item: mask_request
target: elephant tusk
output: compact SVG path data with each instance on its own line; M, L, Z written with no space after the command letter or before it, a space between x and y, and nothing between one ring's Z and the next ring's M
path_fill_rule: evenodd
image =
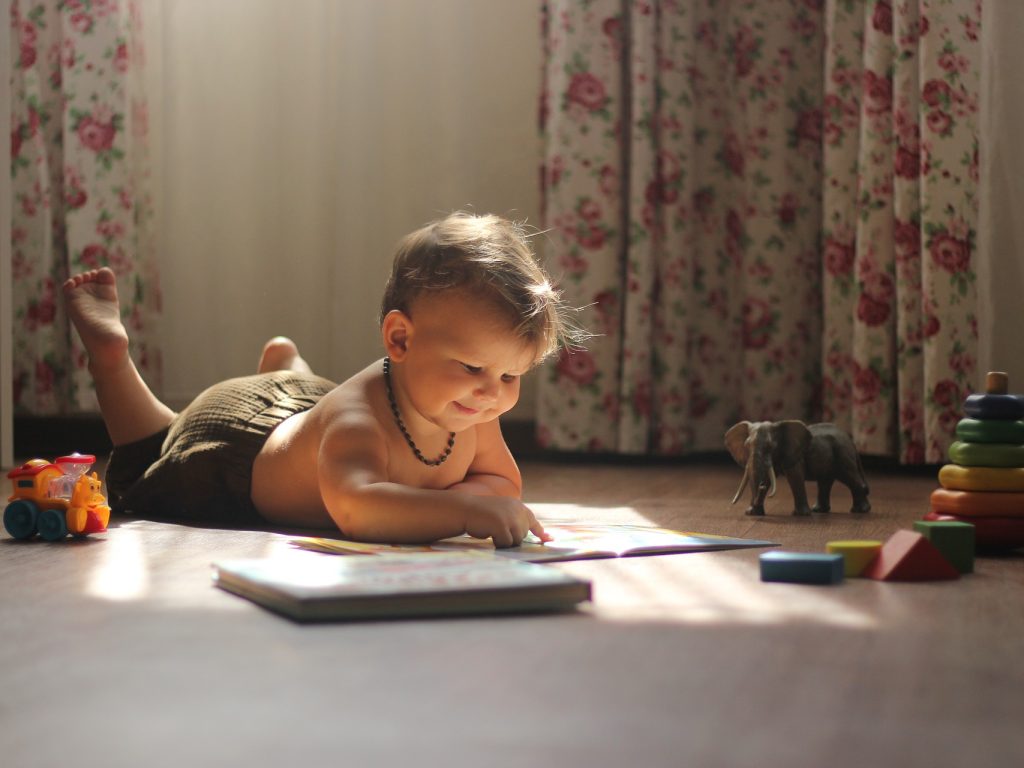
M769 497L774 497L777 487L776 476L773 467L769 466L769 474L771 483L769 493Z
M733 498L731 503L735 504L747 486L750 472L749 464L747 464L744 469L744 473L739 486Z

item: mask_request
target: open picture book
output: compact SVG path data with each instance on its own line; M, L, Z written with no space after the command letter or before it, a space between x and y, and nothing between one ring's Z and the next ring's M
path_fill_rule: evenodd
M681 531L630 524L610 524L544 521L545 529L554 539L544 544L530 533L520 546L496 549L490 540L475 539L465 535L447 539L427 545L371 544L324 537L302 537L291 539L294 545L301 548L333 554L356 555L469 552L483 552L514 560L536 563L586 559L622 557L778 546L774 542Z
M295 552L305 557L228 560L212 564L214 585L248 599L272 611L300 622L438 616L566 611L591 598L591 583L554 568L490 556L477 552L448 552L425 558L420 554L370 558L335 558Z

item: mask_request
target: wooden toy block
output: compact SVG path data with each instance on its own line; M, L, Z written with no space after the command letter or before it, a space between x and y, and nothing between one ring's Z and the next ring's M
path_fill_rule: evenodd
M1018 445L1002 443L971 443L960 441L954 441L949 448L948 454L951 461L961 466L974 466L1003 468L1010 467L1024 467L1024 445Z
M933 491L930 497L930 504L932 511L971 517L979 516L998 517L1017 517L1024 518L1024 493L985 491L964 491L944 489L940 488Z
M1024 399L1020 395L1010 394L972 394L967 397L963 405L963 410L968 416L979 419L1004 419L1015 420L1024 418Z
M863 572L864 577L878 580L895 581L922 581L958 579L961 574L942 554L932 543L921 534L913 531L901 530L893 534L884 544L876 557Z
M882 546L882 542L873 540L844 540L827 542L825 550L829 553L842 554L844 558L844 572L846 577L858 577L877 555Z
M767 582L780 582L810 584L834 584L842 581L844 577L844 560L842 554L804 553L773 551L759 555L761 580Z
M1024 420L982 420L970 418L963 418L956 425L956 435L959 440L970 443L993 443L1024 444Z
M975 528L975 545L977 550L983 550L989 552L1007 552L1024 547L1024 518L978 517L968 518L955 515L943 514L932 511L922 517L927 521L951 521L971 523Z
M975 541L975 528L973 524L953 521L929 521L923 520L914 522L914 530L926 537L961 574L972 573L974 569Z
M963 467L953 464L946 464L940 468L938 478L942 487L951 490L1024 492L1024 468Z

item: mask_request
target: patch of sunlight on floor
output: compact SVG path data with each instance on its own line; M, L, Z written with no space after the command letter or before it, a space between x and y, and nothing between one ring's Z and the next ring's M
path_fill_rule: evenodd
M856 629L872 629L878 625L876 617L850 604L844 589L853 585L820 586L761 583L756 562L725 557L720 553L687 553L617 560L594 577L595 611L600 617L615 621L652 621L694 624L728 624L773 625L788 623L814 623Z
M527 504L541 522L563 522L644 525L653 525L646 517L632 507L625 506L607 507L585 506L566 503L531 503Z
M593 580L594 615L613 621L646 621L712 624L772 625L795 622L823 624L858 629L869 629L879 626L876 617L851 604L851 590L859 588L855 581L833 586L820 586L767 583L760 581L758 561L752 551L741 558L713 552L672 554L603 560L599 566L592 562L569 562L560 564L565 570ZM540 520L570 520L657 526L633 507L587 507L570 504L541 504L530 504Z
M107 542L88 579L85 591L87 595L110 601L126 601L140 599L148 594L150 583L142 536L137 532L120 528L115 535L108 535Z
M320 556L315 553L299 551L290 545L288 537L277 534L259 534L269 537L263 545L249 553L236 555L212 556L202 562L197 562L194 568L190 569L188 578L163 580L150 596L153 604L163 608L216 610L221 611L242 611L251 610L251 603L217 588L214 579L213 563L222 560L270 558L288 563L294 562L297 567L302 567L304 555Z

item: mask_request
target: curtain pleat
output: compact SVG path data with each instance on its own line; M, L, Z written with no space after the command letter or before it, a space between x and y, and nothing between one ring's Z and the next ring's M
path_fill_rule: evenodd
M145 59L141 38L141 12L135 2L62 3L55 0L13 0L11 16L12 127L11 146L14 399L16 410L38 415L96 411L95 397L83 347L70 329L60 297L60 287L70 274L109 265L117 274L123 318L133 340L132 351L138 367L154 388L160 385L160 354L155 332L160 306L153 240L146 101L140 78Z
M560 450L669 455L722 448L722 434L736 419L832 419L852 433L860 450L913 463L942 461L964 397L977 379L972 256L977 216L977 110L980 6L974 0L874 2L787 0L739 3L602 0L552 0L544 4L545 51L543 205L548 236L545 256L571 301L591 308L586 317L598 336L585 351L564 352L540 383L539 433L542 444Z

